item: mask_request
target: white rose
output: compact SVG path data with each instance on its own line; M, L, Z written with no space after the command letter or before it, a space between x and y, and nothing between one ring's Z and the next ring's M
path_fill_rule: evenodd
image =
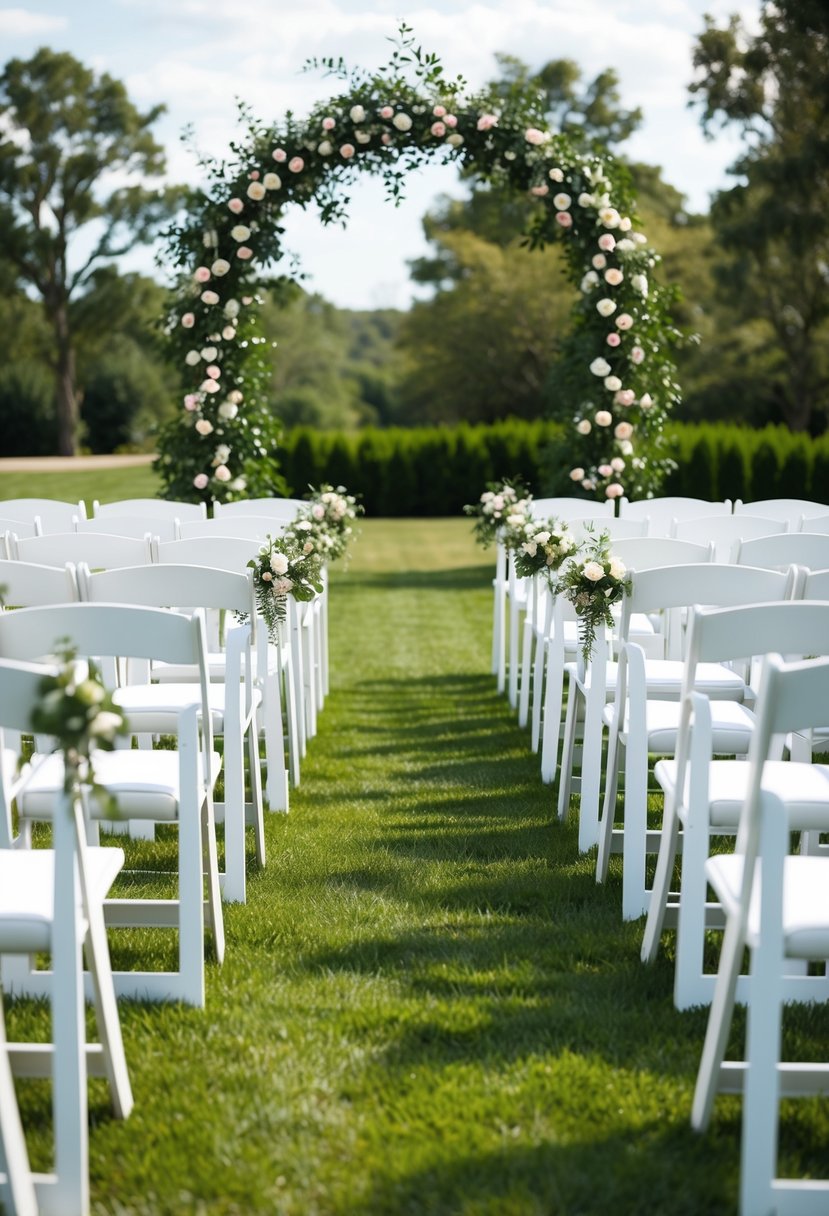
M227 444L221 444L215 449L214 459L218 465L224 465L229 458L231 449Z
M603 578L605 573L602 565L594 561L587 561L582 568L582 573L584 577L593 582L597 582Z
M198 433L203 436L207 436L212 433L213 429L214 429L212 424L208 419L200 418L195 422L195 428Z
M123 720L119 713L101 710L93 718L89 726L90 733L104 739L112 740Z
M282 185L282 181L279 175L273 172L268 172L263 179L263 184L266 190L276 190L280 189Z
M223 420L231 420L236 417L238 410L238 406L234 403L230 401L223 401L218 407L217 413Z
M590 193L582 192L578 198L578 205L584 208L592 206L594 203L594 197Z
M233 319L238 316L240 309L240 303L235 299L230 298L226 303L224 307L224 314L227 319Z
M617 210L611 207L603 207L599 213L599 219L602 225L606 228L614 228L619 226L621 218Z
M604 385L607 390L613 392L619 391L622 386L621 380L615 376L607 376L604 380Z
M289 564L288 559L285 554L278 552L274 552L270 559L270 566L272 571L278 575L283 575L287 572Z
M207 346L201 349L200 354L202 359L211 364L216 359L218 352L216 346Z
M320 142L317 150L321 156L329 156L333 151L333 146L327 139Z
M601 410L596 413L595 418L596 424L600 426L609 426L612 422L612 416L610 412Z
M232 475L229 469L225 465L221 465L215 469L214 475L217 480L222 482L226 482L230 481Z
M549 170L548 175L551 180L560 183L564 181L564 173L560 168L554 167Z
M592 429L592 423L587 419L582 419L577 424L576 429L579 434L586 435L590 433Z
M220 277L228 273L231 264L224 259L219 258L214 261L211 266L211 270L214 275Z
M572 469L569 475L573 481L582 481L585 475L585 469L578 467L573 469Z
M230 236L236 241L241 243L249 238L251 234L250 228L244 225L236 225L231 230Z
M365 109L360 105L354 105L350 111L350 118L353 123L357 124L365 121L366 115Z
M609 574L615 579L619 580L623 579L626 573L626 567L622 561L615 557L611 556L609 565L610 565Z
M636 274L631 277L631 286L645 298L648 296L648 278L643 274Z
M596 376L607 377L611 370L610 366L603 357L598 357L591 362L589 370Z
M357 142L362 145L368 144L371 139L371 133L364 131L355 131L355 137Z
M639 400L639 404L642 409L647 409L651 408L653 404L653 400L649 393L644 393Z
M522 549L529 557L535 557L537 552L537 544L533 541L529 541L522 544Z
M247 188L246 192L248 197L255 201L259 201L265 197L265 187L260 181L252 181Z
M571 196L563 192L556 194L553 199L553 203L557 210L564 211L570 207L572 201Z
M595 270L589 270L582 278L580 286L581 293L587 293L599 284L599 277Z
M410 116L403 112L399 112L394 115L392 122L393 125L398 131L405 132L410 130L412 126L412 120Z
M453 147L458 147L462 145L464 141L464 137L460 133L454 132L448 136L446 142Z
M550 541L551 533L548 531L543 531L538 533L531 539L538 544L543 545Z
M617 307L616 303L609 298L605 297L597 301L596 308L602 317L607 317L611 316Z
M185 356L185 363L189 366L196 366L200 361L201 357L198 351L194 350L189 350Z

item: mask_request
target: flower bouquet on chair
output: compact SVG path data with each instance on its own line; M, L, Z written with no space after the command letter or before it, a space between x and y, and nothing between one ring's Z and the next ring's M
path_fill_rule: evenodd
M567 564L554 589L556 593L564 596L574 607L578 620L579 638L583 657L586 663L592 658L597 628L601 623L611 628L613 624L612 608L631 587L631 579L623 562L611 554L609 534L604 532L595 537L589 538L580 556Z
M312 488L307 507L301 509L293 527L303 524L303 529L314 534L327 560L336 560L344 556L354 535L353 525L358 516L364 514L364 509L355 496L347 493L345 487L323 484L317 489Z
M302 520L292 525L281 535L268 538L248 565L253 571L255 593L258 608L266 624L271 641L278 642L279 624L286 620L288 595L301 602L313 600L323 590L322 569L325 555L312 537L297 530Z
M501 528L506 525L508 517L512 515L525 515L528 510L532 497L520 477L488 483L478 502L465 505L463 509L465 514L474 518L473 530L477 542L485 548L495 542Z
M552 586L553 577L567 558L575 554L578 548L577 540L564 523L552 518L542 523L529 517L523 524L516 526L506 525L503 541L511 551L516 574L520 577L532 577L539 573L545 574Z

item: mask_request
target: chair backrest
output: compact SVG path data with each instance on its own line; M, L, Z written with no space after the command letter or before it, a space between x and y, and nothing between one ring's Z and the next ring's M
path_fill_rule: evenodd
M207 511L205 502L198 503L150 498L136 498L105 503L93 502L93 517L116 516L134 516L138 515L155 519L181 520L206 519Z
M288 498L255 498L244 500L238 500L228 503L214 502L213 517L217 519L232 516L241 516L252 515L291 521L299 510L308 506L308 502L304 500Z
M743 514L674 520L672 534L678 539L688 540L698 543L714 543L714 561L730 561L734 559L736 542L786 532L788 527L785 521Z
M798 597L805 600L829 600L829 568L818 570L799 570L801 576L798 587Z
M259 545L256 541L238 537L216 536L203 536L168 542L160 542L156 548L156 560L160 563L170 563L201 566L209 566L238 573L244 572L247 566L247 562L258 555Z
M666 536L670 534L674 520L680 520L731 514L731 504L730 500L714 501L681 496L666 496L628 502L624 497L620 501L620 518L649 518L649 534L653 536Z
M662 566L674 566L682 564L696 564L712 560L713 546L709 543L698 543L666 537L644 536L646 537L620 538L612 543L612 552L631 570L644 570Z
M207 609L222 609L248 615L255 609L251 571L244 570L238 573L216 568L178 564L155 564L121 568L117 570L91 572L84 563L78 569L79 592L83 602L117 603L182 609L189 606Z
M159 539L188 539L198 537L228 537L245 539L256 542L263 542L268 535L276 535L282 532L289 521L266 516L258 516L230 515L206 520L182 521L179 526L180 536Z
M740 564L778 568L794 564L812 569L829 569L829 534L785 533L740 542L735 552L735 563Z
M95 533L82 533L72 531L17 540L17 550L21 560L43 564L63 567L67 561L77 564L83 560L92 568L111 568L140 564L151 560L151 546L148 539L143 539Z
M179 522L176 518L169 519L144 515L126 515L122 516L109 514L84 520L75 520L75 531L81 533L94 533L143 539L147 536L155 536L165 540L179 539Z
M689 620L687 649L689 660L696 662L722 662L746 659L782 652L791 657L809 655L829 655L829 602L787 600L771 602L760 602L723 608L695 606Z
M803 516L809 517L815 515L819 516L827 514L827 505L807 500L780 498L776 499L759 500L748 504L737 499L734 504L734 514L760 515L766 518L772 518L785 521L795 527Z
M799 523L795 530L814 534L819 533L829 533L829 514L817 516L809 516L805 515L801 516ZM0 527L2 527L2 522L0 522Z
M607 533L613 545L619 540L646 537L648 532L648 518L634 519L624 519L610 516L606 518L591 517L582 519L571 519L570 524L570 529L580 543L589 538L592 533L596 537L603 532Z
M529 509L534 518L545 519L554 516L563 521L594 518L604 521L614 517L614 504L612 500L601 502L575 497L550 497L532 499Z
M22 734L30 734L32 713L41 700L39 685L45 675L57 670L53 667L27 662L4 659L0 661L0 732L13 734L16 739ZM12 810L15 774L3 767L9 760L4 748L0 746L0 848L13 847L15 837Z
M69 562L62 568L15 560L0 560L0 588L3 592L3 604L10 607L28 607L77 601L79 597L75 568Z
M3 501L0 510L5 517L12 519L19 519L31 524L38 516L43 532L66 531L71 530L73 517L85 518L87 513L84 501L72 502L40 498L20 498Z

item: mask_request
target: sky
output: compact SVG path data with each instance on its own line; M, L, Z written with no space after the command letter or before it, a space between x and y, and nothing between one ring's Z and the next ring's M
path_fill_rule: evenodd
M13 57L28 58L39 46L68 51L97 72L106 71L125 82L129 96L142 111L164 102L168 111L152 130L166 148L170 181L200 180L193 153L180 139L187 124L193 126L195 147L221 158L238 129L236 102L242 99L262 121L276 121L289 108L300 117L337 88L325 75L301 71L307 58L331 56L370 70L386 63L402 16L413 29L420 45L439 54L448 76L463 75L472 90L497 76L495 53L505 51L535 68L554 58L576 60L586 83L608 67L618 72L622 106L643 109L644 123L623 149L628 158L661 166L665 180L681 190L691 211L706 211L712 193L729 185L726 169L738 152L737 132L723 131L711 142L702 133L697 110L689 109L687 87L693 77L691 50L709 12L719 22L738 12L749 29L756 29L761 0L559 0L442 0L437 7L420 0L404 10L397 0L196 0L37 0L8 7L0 0L0 64ZM285 242L308 276L305 285L339 306L353 308L406 308L420 290L409 281L407 262L428 252L420 220L440 194L464 195L453 167L434 164L409 177L406 201L397 208L385 201L380 179L363 178L352 188L348 227L323 227L313 210L287 212ZM154 273L148 251L131 254L121 267Z

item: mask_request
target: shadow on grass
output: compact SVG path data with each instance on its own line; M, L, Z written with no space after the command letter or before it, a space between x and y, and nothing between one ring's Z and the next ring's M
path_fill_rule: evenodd
M440 570L411 570L373 572L352 570L346 572L337 579L336 589L338 596L344 592L382 591L384 595L400 590L423 589L446 591L464 591L472 589L483 589L491 586L494 569L492 565L482 565Z

